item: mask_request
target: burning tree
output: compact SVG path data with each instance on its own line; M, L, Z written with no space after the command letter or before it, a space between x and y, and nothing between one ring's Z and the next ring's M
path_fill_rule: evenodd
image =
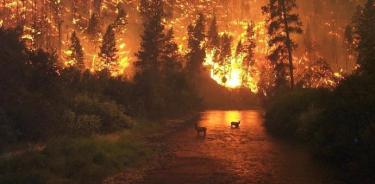
M270 36L269 45L271 48L271 52L268 57L268 58L274 65L276 77L276 88L279 88L285 86L287 81L286 76L286 68L289 67L290 86L293 90L294 85L293 60L293 51L297 46L292 39L292 34L302 34L302 23L298 15L292 11L297 8L295 0L269 0L269 2L266 6L262 7L263 13L267 15L268 29L268 33Z
M254 78L255 73L256 71L254 70L255 58L255 51L256 45L254 27L254 23L252 22L247 25L246 35L245 39L243 43L241 43L242 47L241 51L245 53L244 61L243 59L243 64L245 68L244 79L243 79L246 84L249 82L249 78Z
M117 7L117 15L115 20L113 24L115 26L113 27L119 28L123 28L128 24L127 15L126 11L125 10L121 5L122 4L118 4Z
M63 17L63 9L62 2L59 0L52 0L52 7L54 15L55 23L57 27L58 33L58 52L59 56L61 56L62 44L62 35Z
M109 25L105 34L103 38L102 46L100 47L100 51L99 56L101 59L103 63L104 67L109 69L109 71L113 71L112 70L115 66L118 58L117 53L116 42L115 33L113 29L113 25Z
M101 31L99 20L99 18L97 14L95 13L93 13L90 18L89 21L88 26L86 31L87 33L88 34L93 37L97 36Z
M222 79L221 79L224 84L228 81L227 77L226 77L229 72L230 72L231 62L230 57L232 53L232 52L231 48L233 39L229 34L225 33L220 36L220 41L219 56L218 61L220 65L225 66L221 69L223 69L223 71L218 71L216 72L221 72L223 75Z
M216 15L214 15L211 21L207 35L207 47L209 50L216 49L218 48L220 43L220 39L218 31L218 27L217 22Z
M70 41L71 41L70 46L70 56L68 57L70 61L74 64L82 71L85 69L84 59L84 55L82 47L79 39L77 36L75 31L74 31L71 36Z
M296 83L299 87L306 88L319 88L334 89L342 78L341 74L337 73L334 72L324 58L320 58L312 60L311 60L306 57L305 57L295 64L296 68L295 74L296 76Z

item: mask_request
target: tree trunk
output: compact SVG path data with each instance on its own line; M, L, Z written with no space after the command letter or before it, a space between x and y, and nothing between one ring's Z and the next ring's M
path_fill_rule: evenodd
M291 40L289 31L289 27L286 15L287 15L287 11L285 5L285 0L282 0L280 1L281 3L283 15L283 19L285 28L286 37L286 44L288 52L289 67L290 73L290 86L292 90L294 87L294 74L293 70L294 70L293 64L292 49Z

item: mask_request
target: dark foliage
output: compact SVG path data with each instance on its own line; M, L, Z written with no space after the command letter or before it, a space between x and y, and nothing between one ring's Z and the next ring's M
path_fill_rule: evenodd
M85 70L84 55L83 49L79 39L75 31L74 31L71 36L70 41L70 48L71 54L69 58L71 60L75 63L80 70Z
M143 31L140 50L137 54L138 59L136 63L136 74L134 80L135 84L134 95L137 102L135 106L138 113L143 116L148 116L154 118L159 118L169 114L179 114L188 111L194 110L197 106L197 98L187 81L187 76L182 66L182 57L179 53L177 44L173 40L173 30L166 31L162 20L165 16L163 8L163 2L160 0L154 0L152 1L141 1L141 14L143 19L144 33Z
M348 183L374 183L375 161L374 163L375 147L375 86L374 61L374 39L373 32L375 24L374 13L374 0L368 0L364 8L359 8L354 17L354 27L348 27L347 34L347 38L350 42L356 40L359 44L355 48L358 52L358 64L360 64L359 70L341 82L339 86L333 91L324 93L320 90L297 90L290 92L281 92L273 97L267 107L266 112L266 126L270 131L279 135L293 137L310 143L316 155L341 167L344 171L348 173L346 179Z
M276 88L282 88L287 86L287 76L289 76L290 82L290 88L294 88L293 59L293 52L297 45L292 39L293 34L302 34L302 23L297 13L294 12L297 7L296 0L270 0L266 6L262 7L263 13L267 15L267 23L268 33L270 36L269 45L272 49L268 57L268 58L272 63L274 65L276 78ZM286 71L289 70L289 73Z
M134 84L119 78L111 77L110 72L111 65L116 58L116 48L113 27L109 26L104 38L100 56L105 62L106 67L100 72L94 73L84 70L83 53L77 34L73 33L71 39L72 58L77 64L67 68L58 68L56 57L42 50L28 50L20 40L20 30L8 30L0 29L0 78L0 117L1 123L0 146L20 141L43 141L48 139L52 136L67 135L78 135L83 136L114 131L132 126L132 119L127 115L134 116L161 118L168 116L178 115L193 110L197 107L198 99L189 86L186 73L182 65L183 57L179 54L177 45L173 40L173 30L165 31L162 23L163 11L161 1L145 1L143 9L145 30L141 49L138 54L137 71Z

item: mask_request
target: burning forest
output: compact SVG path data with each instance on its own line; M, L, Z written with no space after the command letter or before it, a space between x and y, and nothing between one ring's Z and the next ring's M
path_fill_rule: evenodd
M66 183L89 184L134 183L153 184L236 183L240 184L257 183L357 183L374 184L375 125L375 0L0 0L0 183Z
M135 53L139 50L140 34L142 27L142 20L140 13L139 1L129 0L94 0L90 1L70 0L19 0L15 1L5 0L0 3L0 16L1 26L5 28L13 28L17 27L22 30L22 38L30 49L42 49L48 52L57 54L61 67L68 67L74 65L81 65L82 69L87 69L93 72L101 71L106 67L114 77L122 77L131 79L134 73ZM205 52L205 57L203 65L213 80L228 88L249 88L254 94L273 85L274 66L267 62L267 57L272 49L269 43L269 36L267 28L266 16L260 8L267 2L263 0L233 0L219 1L211 0L187 1L165 0L164 7L163 25L168 29L174 29L174 40L178 45L178 50L181 55L185 55L189 52L188 41L189 37L188 33L189 25L193 24L200 13L204 13L204 34L205 38L200 43ZM333 88L347 74L351 73L356 66L354 61L356 56L351 53L345 37L345 29L351 20L351 13L341 13L349 11L353 12L352 7L360 3L353 0L348 0L343 2L314 0L316 1L301 1L298 9L293 10L300 15L302 33L292 36L298 46L293 55L295 83L307 87L322 87ZM111 51L106 51L105 47L113 47ZM113 52L109 55L103 54L103 52Z

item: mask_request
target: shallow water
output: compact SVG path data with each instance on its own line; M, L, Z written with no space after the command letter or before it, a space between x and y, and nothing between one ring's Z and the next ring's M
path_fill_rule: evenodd
M273 138L266 133L264 128L261 112L256 110L250 110L248 111L207 111L202 113L202 117L198 124L207 128L207 133L206 137L201 137L197 135L193 127L187 130L182 131L171 137L168 141L168 146L174 155L163 169L155 170L145 179L145 183L235 183L244 184L261 183L280 184L326 184L339 183L332 169L322 164L317 163L303 146L299 146ZM230 122L241 120L240 128L230 128Z

